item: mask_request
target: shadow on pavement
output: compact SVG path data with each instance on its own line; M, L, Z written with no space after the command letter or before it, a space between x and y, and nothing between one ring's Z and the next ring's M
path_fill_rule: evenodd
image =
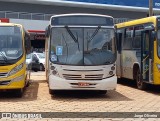
M122 78L120 79L118 79L117 83L125 86L131 87L136 89L137 88L136 85L136 81L128 79Z
M146 89L143 90L147 92L147 93L151 93L157 95L159 95L160 97L160 85L157 85L147 84ZM136 81L128 79L122 78L123 79L118 79L118 84L119 84L133 88L138 89L136 85Z
M16 97L15 93L12 91L0 91L0 102L8 101L11 102L27 101L29 101L36 100L37 98L38 91L39 85L39 83L37 82L33 82L31 81L28 87L25 88L23 96L20 98Z
M71 100L69 101L74 100L75 102L77 98L78 99L77 101L81 100L82 101L132 101L132 100L125 96L121 94L116 91L112 90L108 91L107 94L103 95L99 94L98 91L84 91L75 90L71 91L59 91L55 93L57 94L53 94L52 97L53 100Z
M156 94L154 95L160 96L160 85L154 85L148 84L146 90L145 91L149 93Z

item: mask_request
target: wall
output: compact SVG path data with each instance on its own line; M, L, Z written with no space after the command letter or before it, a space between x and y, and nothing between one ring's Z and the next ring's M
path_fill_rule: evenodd
M74 7L55 6L51 5L46 5L30 4L19 3L5 2L0 2L0 11L8 11L21 12L38 13L54 14L69 13L92 13L103 14L107 14L116 18L130 18L132 19L145 17L147 14L148 13L144 12L138 11L140 12L128 11L127 10L125 11L115 10L101 9L86 8Z
M15 23L22 24L26 30L40 30L44 31L49 24L49 21L37 20L32 20L18 19L10 19L10 23Z

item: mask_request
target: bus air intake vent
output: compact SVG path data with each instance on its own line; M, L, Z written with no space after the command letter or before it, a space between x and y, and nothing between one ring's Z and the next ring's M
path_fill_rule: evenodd
M0 86L4 85L8 85L9 84L11 80L7 80L5 81L0 81Z
M85 75L85 79L86 79L89 80L87 79L92 80L102 80L103 78L103 74L99 74L95 75Z
M85 81L89 80L87 81L101 80L103 79L103 74L91 75L82 75L84 74L80 75L67 74L63 74L63 77L67 80L87 80Z
M65 71L75 71L73 72L78 71L83 72L96 71L103 71L103 69L95 70L78 70L66 69L62 69Z
M7 77L7 74L9 73L4 72L0 72L0 78Z
M67 74L63 74L63 77L67 80L77 80L81 79L81 75L75 75Z

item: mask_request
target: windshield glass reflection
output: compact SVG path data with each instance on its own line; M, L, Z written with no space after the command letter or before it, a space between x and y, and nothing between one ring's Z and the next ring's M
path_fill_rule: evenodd
M114 63L116 58L115 41L114 33L114 29L109 29L98 27L96 28L52 28L51 46L50 53L50 57L51 61L57 64L77 65L104 65Z
M1 52L0 56L0 60L11 60L19 58L22 54L22 38L21 31L19 27L13 27L5 26L7 27L1 26L0 27L0 54Z

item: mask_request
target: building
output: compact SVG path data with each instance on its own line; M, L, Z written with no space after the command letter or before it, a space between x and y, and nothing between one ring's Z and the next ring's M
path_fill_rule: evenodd
M116 23L138 18L146 17L148 13L149 0L131 0L133 1L125 0L0 0L0 18L6 18L11 22L23 24L26 29L31 33L32 45L35 48L44 48L44 33L45 29L49 22L50 16L57 14L68 13L93 13L110 15L114 17ZM153 0L154 15L155 14L160 14L160 1L158 0Z

